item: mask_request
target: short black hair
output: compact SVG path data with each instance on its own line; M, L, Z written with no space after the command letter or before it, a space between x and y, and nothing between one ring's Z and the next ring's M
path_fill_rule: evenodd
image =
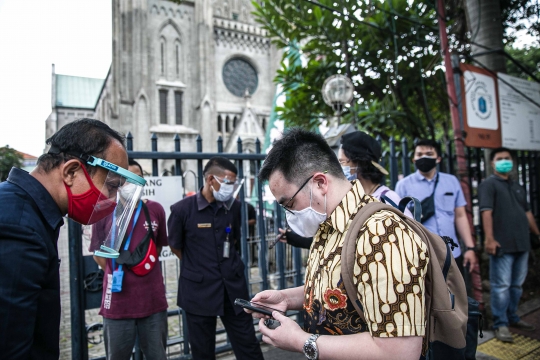
M286 180L299 186L304 182L308 176L316 172L326 171L330 174L336 177L346 179L336 155L321 135L299 128L293 128L284 133L282 138L276 141L265 160L258 176L260 181L267 181L274 171L281 171Z
M430 139L421 139L414 143L414 152L418 146L422 146L434 148L437 154L437 158L441 156L441 149L440 145L437 141Z
M490 159L490 161L493 161L496 154L503 152L508 152L512 158L513 160L514 156L513 151L507 148L503 147L501 147L491 150Z
M53 169L59 166L64 162L76 157L67 153L87 154L101 158L106 158L106 152L112 141L117 140L125 147L125 136L111 128L106 124L98 120L93 119L83 118L65 125L52 136L46 140L46 144L57 150L57 153L47 153L40 156L37 162L37 166L47 173ZM93 173L95 167L84 164L89 173Z
M145 175L144 174L144 172L141 165L138 162L131 158L129 158L128 161L129 166L138 166L141 172L141 174Z
M203 175L206 177L207 174L219 169L220 173L226 170L233 172L236 176L239 173L235 165L228 159L224 157L218 156L210 158L203 171Z

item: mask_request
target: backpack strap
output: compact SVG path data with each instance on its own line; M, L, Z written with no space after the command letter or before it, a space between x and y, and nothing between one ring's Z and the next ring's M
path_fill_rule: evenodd
M371 216L379 211L383 210L394 209L390 206L380 202L373 202L365 205L360 209L351 221L342 245L341 260L341 277L348 296L355 309L359 315L362 321L366 322L362 305L358 297L357 289L353 282L355 260L357 245L357 238L361 228Z
M413 204L412 211L414 219L415 220L419 222L420 222L422 214L422 208L421 204L419 200L413 197L408 196L401 199L397 207L396 208L400 210L403 214L405 210L405 209L412 200Z

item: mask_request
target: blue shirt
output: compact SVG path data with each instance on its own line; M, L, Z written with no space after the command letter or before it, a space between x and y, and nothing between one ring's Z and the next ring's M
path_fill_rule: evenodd
M24 170L13 168L6 182L0 183L0 358L11 359L59 359L60 297L59 266L57 243L60 228L63 223L62 214L57 204L41 183Z
M438 184L434 195L435 211L435 215L422 224L429 230L441 236L447 236L453 238L458 245L453 251L453 257L460 257L461 251L456 233L455 222L455 209L467 205L459 182L454 175L438 172L439 178ZM397 182L395 190L400 197L410 196L414 197L421 201L429 196L433 193L436 175L430 180L426 179L418 170L414 173Z

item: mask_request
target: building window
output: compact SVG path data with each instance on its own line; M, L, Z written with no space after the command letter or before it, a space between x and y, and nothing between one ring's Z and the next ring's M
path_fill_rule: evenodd
M267 131L266 130L266 118L262 118L262 126L263 130Z
M233 129L236 129L238 118L235 116L233 120Z
M225 132L228 133L230 132L230 120L229 116L227 116L225 122Z
M163 41L162 41L160 45L161 57L161 74L164 74L164 70L165 66L164 61L165 63L165 45Z
M176 75L178 78L179 74L179 45L177 42L176 47Z
M163 124L167 124L167 101L168 91L166 90L159 90L159 99L160 119L160 123Z
M182 107L183 93L178 91L174 92L175 98L175 123L178 125L182 125Z
M222 132L222 117L220 116L218 116L217 123L218 121L217 128L218 132Z
M233 20L237 21L239 17L238 13L234 13L233 11L232 16Z

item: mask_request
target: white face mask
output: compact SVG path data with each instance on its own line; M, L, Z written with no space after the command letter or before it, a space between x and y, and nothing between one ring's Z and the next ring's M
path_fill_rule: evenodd
M220 182L216 176L214 176L214 179L220 184L220 188L218 192L212 186L213 194L214 198L218 201L225 202L229 200L232 196L235 188L234 184L228 184Z
M327 216L326 211L324 214L318 212L312 208L312 193L313 187L311 187L310 200L310 206L302 210L292 210L286 211L286 216L287 222L291 229L297 234L304 237L313 237L317 232L320 224L326 220ZM326 194L325 196L325 212L326 210Z

